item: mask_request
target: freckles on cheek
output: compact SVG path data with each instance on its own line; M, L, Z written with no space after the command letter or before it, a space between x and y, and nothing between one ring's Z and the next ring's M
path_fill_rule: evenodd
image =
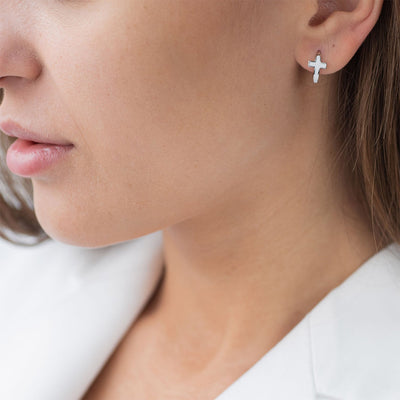
M131 2L127 0L121 2L122 8L108 7L113 12L92 23L80 38L71 39L68 48L68 63L65 57L59 61L64 70L66 95L71 112L77 121L77 129L82 136L81 141L100 151L107 146L120 146L126 142L128 131L144 132L152 124L157 124L161 128L175 124L184 109L193 113L193 107L198 108L202 101L221 92L221 81L229 66L227 55L235 45L235 37L232 33L239 18L237 1L227 0L161 0L139 0ZM104 139L103 144L98 140L99 136Z

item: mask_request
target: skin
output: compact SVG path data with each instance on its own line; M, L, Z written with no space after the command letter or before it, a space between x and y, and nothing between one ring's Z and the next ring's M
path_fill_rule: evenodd
M69 244L88 247L103 247L163 229L166 276L159 290L127 335L90 398L145 398L164 398L167 387L175 399L195 389L202 399L215 397L288 333L327 293L378 251L366 217L351 192L347 172L338 170L334 157L338 149L334 139L335 104L333 95L338 71L347 64L378 20L383 0L326 1L300 0L263 1L259 0L71 0L0 0L0 85L5 91L0 118L10 117L33 130L74 144L71 154L48 171L32 178L35 210L40 223L51 237ZM307 65L319 49L328 68L321 71L318 85L312 82L313 69ZM132 385L128 371L142 371ZM153 374L164 377L154 384Z

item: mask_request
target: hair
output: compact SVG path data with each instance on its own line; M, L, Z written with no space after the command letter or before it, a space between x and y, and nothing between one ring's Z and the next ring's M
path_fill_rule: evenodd
M344 166L351 172L352 184L368 216L375 240L379 247L394 242L400 242L400 146L399 138L400 130L400 0L384 0L380 17L372 30L349 63L339 72L336 96L338 110L336 122L336 130L340 138L341 148L339 156L342 160Z
M337 100L336 130L340 143L338 155L353 180L352 184L356 191L368 215L376 242L383 243L400 242L400 156L399 152L400 104L400 0L384 0L378 21L347 65L337 73L336 102ZM11 175L4 162L6 148L12 143L10 138L0 135L0 210L0 236L13 243L23 245L35 245L49 238L36 219L33 206L31 180ZM32 239L28 243L23 238Z

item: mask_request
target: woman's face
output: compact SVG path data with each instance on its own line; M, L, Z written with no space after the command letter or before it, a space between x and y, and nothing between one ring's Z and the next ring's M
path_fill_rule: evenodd
M249 170L259 169L287 138L276 134L289 119L285 114L291 106L291 79L296 70L293 49L296 38L296 9L302 5L292 1L221 0L0 0L0 86L6 90L0 113L1 119L11 118L34 131L71 143L75 146L64 159L32 179L35 209L40 223L50 236L67 243L91 247L97 247L135 238L210 211L242 191L248 183Z

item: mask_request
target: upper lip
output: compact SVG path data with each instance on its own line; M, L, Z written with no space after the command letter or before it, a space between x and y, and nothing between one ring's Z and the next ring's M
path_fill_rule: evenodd
M53 139L48 136L43 134L41 135L37 133L30 131L14 121L10 119L4 121L0 121L0 130L4 132L6 135L38 143L50 144L59 145L70 145L72 144L61 139Z

